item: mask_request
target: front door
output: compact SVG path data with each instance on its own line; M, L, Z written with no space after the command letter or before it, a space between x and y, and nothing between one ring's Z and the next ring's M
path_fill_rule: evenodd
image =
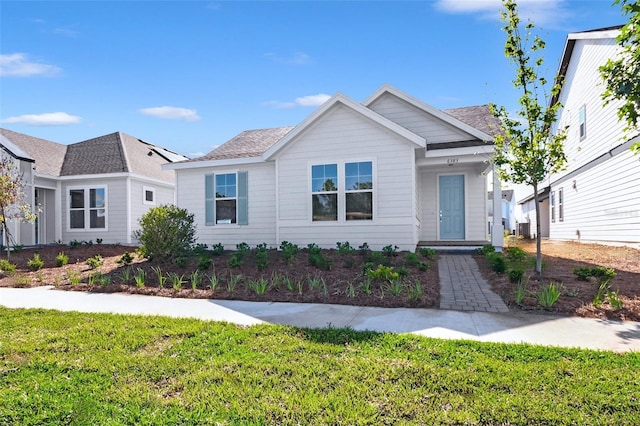
M440 208L439 212L440 230L440 240L456 240L465 238L465 210L464 175L444 175L439 177L439 198Z

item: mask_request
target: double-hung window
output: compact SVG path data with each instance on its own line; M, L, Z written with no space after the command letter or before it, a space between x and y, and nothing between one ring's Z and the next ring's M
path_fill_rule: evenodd
M558 193L558 218L561 223L564 219L564 207L563 192L563 188L559 188Z
M345 164L345 192L346 220L372 220L373 216L373 183L372 162L354 162Z
M551 221L554 222L556 221L556 215L555 196L555 191L552 191L550 194L551 214Z
M107 211L106 188L103 187L99 188L78 188L69 190L69 228L78 230L95 229L106 229L107 221Z
M312 221L338 221L373 220L373 164L370 160L361 162L354 162L319 164L311 166Z
M247 172L235 172L229 173L209 174L205 175L205 223L207 226L212 225L220 225L229 224L248 225L248 176Z
M337 164L312 165L312 199L313 221L337 221L338 217L338 169Z

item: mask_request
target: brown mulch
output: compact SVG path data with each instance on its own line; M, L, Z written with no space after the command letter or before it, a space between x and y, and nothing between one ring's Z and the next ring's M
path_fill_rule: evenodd
M333 250L323 250L323 256L331 262L330 270L320 269L309 264L307 249L301 249L290 262L286 262L278 250L268 250L268 262L266 268L258 269L254 250L245 257L241 266L232 268L228 264L233 252L227 251L221 256L214 256L209 252L205 255L212 259L212 267L200 272L202 280L193 290L190 279L192 272L198 270L199 256L188 257L183 267L169 262L162 263L154 262L134 255L132 247L93 244L74 247L59 245L25 249L10 254L10 261L18 266L18 272L9 276L0 274L0 287L25 287L51 285L63 290L101 292L119 292L188 298L206 298L234 300L342 304L360 306L433 308L439 305L439 287L437 261L420 257L430 268L425 271L405 263L404 252L382 258L397 270L404 268L408 273L404 280L405 286L400 295L394 295L386 282L372 282L370 295L363 287L365 262L371 260L368 256L359 252L345 255ZM175 291L169 278L160 289L155 268L160 268L164 276L175 274L183 277L182 289ZM116 262L126 252L131 252L135 260L129 267L131 274L129 282L124 284L124 270L128 267ZM38 252L45 264L40 271L30 271L27 261ZM250 288L250 282L263 279L269 283L267 291L263 294L258 294ZM104 258L104 264L94 271L86 263L86 259L98 254ZM109 285L89 284L89 277L97 272L109 279ZM68 266L55 267L55 257L62 250L70 257ZM146 272L145 287L136 287L133 276L140 268ZM418 297L410 297L408 288L415 286L416 280L421 283L424 292ZM70 270L80 274L81 282L73 286L69 278ZM219 284L215 291L210 290L209 279L213 274L219 278ZM228 287L232 277L242 275L239 283L231 292ZM286 276L292 283L292 290L287 289L281 278ZM352 294L348 291L350 284L354 290Z
M506 274L497 274L491 270L485 257L480 255L475 256L483 274L490 282L494 291L502 297L511 309L519 309L527 311L538 311L593 318L640 321L640 250L627 247L618 247L572 242L562 242L542 240L543 276L536 276L534 264L525 272L529 280L527 287L528 292L520 306L515 303L515 284L510 283ZM598 285L594 278L589 281L580 281L573 272L576 268L598 266L613 268L616 272L616 276L611 282L611 291L617 291L623 303L623 309L615 310L607 300L600 307L595 307L592 302L598 290ZM561 288L561 297L548 311L541 308L535 295L538 290L552 282L559 284ZM535 241L525 240L511 241L511 245L519 246L535 258L536 250Z

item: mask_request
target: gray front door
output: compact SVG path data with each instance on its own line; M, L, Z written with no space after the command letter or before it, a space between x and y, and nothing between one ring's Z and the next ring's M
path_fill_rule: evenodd
M440 226L440 240L456 240L465 238L465 210L464 175L445 175L439 177L439 198L440 208L439 212Z

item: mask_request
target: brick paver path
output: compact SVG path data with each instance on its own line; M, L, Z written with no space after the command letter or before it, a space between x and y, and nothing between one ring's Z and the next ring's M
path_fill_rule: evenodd
M500 297L491 290L489 284L481 275L477 264L470 254L453 254L451 255L440 255L438 262L440 286L440 309L447 309L469 311L498 312L508 312L508 308Z

